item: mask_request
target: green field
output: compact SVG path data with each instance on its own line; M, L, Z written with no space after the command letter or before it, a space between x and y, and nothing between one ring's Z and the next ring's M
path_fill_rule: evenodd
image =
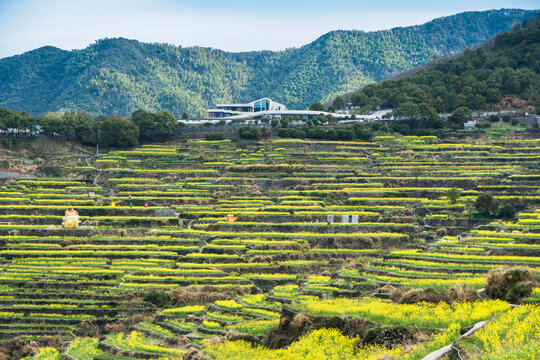
M388 355L396 359L417 359L456 340L468 327L482 320L492 320L462 348L474 358L505 358L504 353L524 358L539 353L538 288L524 301L531 303L512 310L507 301L477 298L474 291L485 287L487 272L505 265L523 265L540 274L540 139L513 139L507 136L470 140L381 136L367 142L312 141L287 139L247 142L189 140L111 152L67 168L66 177L6 180L0 190L0 349L37 359L60 359L63 353L77 359L180 358L189 351L219 359L275 359L311 358L308 350L342 354L342 358L377 359ZM500 219L475 210L475 198L489 191L499 203L513 206L519 214L513 219ZM380 329L406 328L408 343L358 342L368 336L361 331L345 333L342 319L380 337ZM82 220L77 230L59 228L65 209L77 209ZM32 341L42 347L39 353L15 349ZM294 340L290 347L283 348L272 333ZM299 330L296 335L283 329L284 318ZM452 202L446 195L450 188L457 188L461 195ZM518 329L519 337L504 336L511 327ZM227 222L227 215L235 216L235 222Z

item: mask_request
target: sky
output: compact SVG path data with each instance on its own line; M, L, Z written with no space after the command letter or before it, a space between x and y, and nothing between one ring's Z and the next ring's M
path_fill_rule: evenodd
M454 0L450 1L428 0L409 1L397 0L324 0L278 0L260 1L238 0L33 0L0 0L0 58L12 56L47 45L55 46L65 50L82 49L102 38L122 37L147 42L157 42L185 46L198 46L211 47L229 51L276 50L301 46L332 30L348 30L352 29L370 31L420 24L436 18L461 12L505 8L540 9L540 0Z

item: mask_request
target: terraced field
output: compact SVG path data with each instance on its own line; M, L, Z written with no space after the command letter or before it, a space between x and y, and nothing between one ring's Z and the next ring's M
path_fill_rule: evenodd
M344 142L285 140L238 144L228 141L190 141L160 145L147 145L132 150L111 152L69 169L69 177L6 181L0 192L0 348L12 349L28 339L44 346L34 358L55 359L64 353L74 358L139 358L207 356L215 358L299 358L303 347L315 349L332 338L358 358L418 358L457 339L469 326L502 313L493 319L511 327L513 311L507 302L499 300L431 304L422 302L409 305L403 297L411 291L455 292L485 288L487 272L503 265L527 265L537 276L540 271L540 139L507 139L469 143L426 137L401 137L380 136L369 142ZM487 191L502 203L513 204L520 212L517 220L492 220L473 210L476 197ZM520 341L485 344L483 356L492 359L505 348L523 352L526 345L540 352L538 322L531 321ZM373 343L365 342L367 329L404 327L409 348L378 335ZM65 209L78 209L82 223L76 230L59 228ZM516 317L538 319L538 287ZM360 349L340 332L326 329L365 328L345 335L365 339ZM450 188L457 188L461 195L452 201L446 194ZM232 341L215 344L215 337Z

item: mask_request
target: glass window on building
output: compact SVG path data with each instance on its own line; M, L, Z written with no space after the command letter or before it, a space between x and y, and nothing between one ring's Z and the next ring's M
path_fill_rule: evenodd
M263 111L269 110L270 102L270 101L266 99L262 99L260 100L255 102L254 105L254 112Z

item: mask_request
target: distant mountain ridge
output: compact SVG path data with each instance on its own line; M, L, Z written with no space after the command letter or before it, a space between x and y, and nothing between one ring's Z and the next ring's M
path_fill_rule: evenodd
M356 89L371 82L382 80L392 74L426 63L435 58L449 56L486 40L537 14L539 10L502 9L479 12L467 12L437 19L421 25L371 32L338 30L327 33L305 46L281 51L261 51L233 53L215 49L198 47L178 47L159 43L150 44L120 38L99 40L85 49L69 51L47 46L16 56L0 59L0 107L25 110L34 115L55 111L84 111L94 115L129 115L137 109L156 111L168 110L177 116L184 112L197 116L204 114L204 109L220 102L247 101L266 95L292 108L305 108L315 101Z

